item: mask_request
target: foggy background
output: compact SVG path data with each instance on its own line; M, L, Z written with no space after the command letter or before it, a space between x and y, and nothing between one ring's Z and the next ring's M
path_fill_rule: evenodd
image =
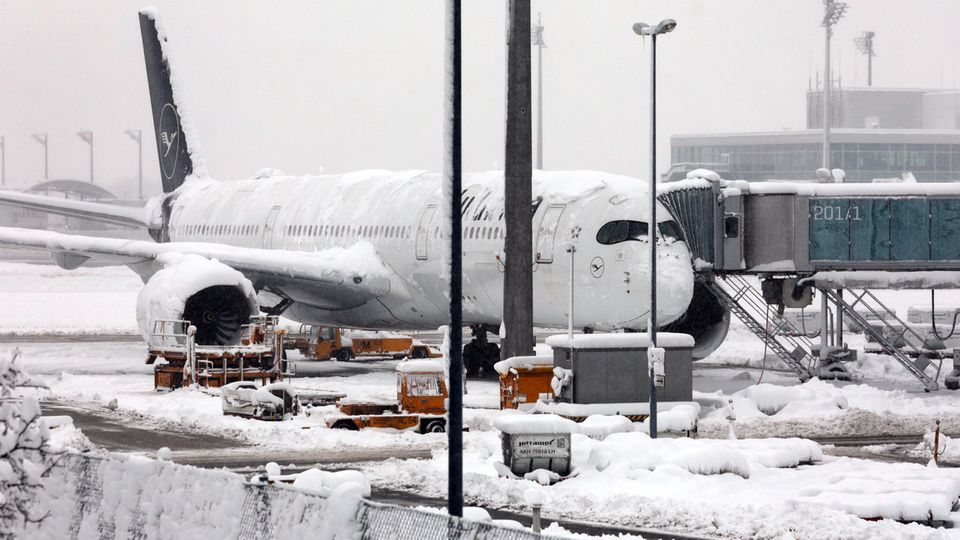
M211 176L221 179L245 178L268 166L293 174L337 173L369 168L442 170L443 0L283 2L156 1L168 33L175 64L188 97ZM653 24L668 16L678 21L677 30L658 39L658 162L661 173L668 169L670 134L796 129L805 127L805 94L810 80L823 64L823 6L819 0L602 0L533 0L533 20L540 10L544 27L544 168L549 169L594 169L646 178L648 174L649 45L630 30L636 20ZM137 146L123 130L143 129L145 193L159 192L159 176L137 15L141 1L0 1L0 136L5 136L7 186L24 187L43 180L43 149L30 134L49 133L50 179L89 179L89 150L76 131L94 131L95 181L123 198L136 198ZM833 66L844 87L866 86L866 59L852 42L864 30L875 31L874 87L957 87L960 5L956 0L848 0L850 10L834 29ZM506 1L463 0L464 170L473 171L503 167Z

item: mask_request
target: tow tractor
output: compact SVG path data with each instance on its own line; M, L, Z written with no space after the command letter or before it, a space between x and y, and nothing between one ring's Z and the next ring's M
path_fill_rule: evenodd
M402 362L396 367L397 377L397 401L387 403L367 401L357 401L341 400L339 405L340 415L330 416L324 420L329 427L336 429L358 430L370 427L402 429L417 429L420 433L444 432L446 428L446 403L448 396L443 366L439 361L422 359Z
M434 358L442 356L440 351L408 336L389 332L354 330L348 330L338 327L331 327L312 325L302 325L299 331L289 339L287 347L299 350L304 357L309 359L346 361L357 356L389 356L395 359L407 358Z

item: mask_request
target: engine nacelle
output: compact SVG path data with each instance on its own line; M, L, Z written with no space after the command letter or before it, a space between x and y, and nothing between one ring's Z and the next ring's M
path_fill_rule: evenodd
M137 319L142 334L149 345L155 345L153 336L155 320L187 320L197 328L196 343L200 345L228 345L240 343L241 326L249 323L251 317L258 315L259 309L253 284L239 272L222 263L196 255L186 255L151 276L139 293L137 301Z
M689 334L694 338L695 344L692 353L693 360L699 360L705 358L719 347L723 342L729 329L730 319L730 312L725 309L713 293L701 282L695 281L692 299L685 313L677 320L661 328L663 331Z

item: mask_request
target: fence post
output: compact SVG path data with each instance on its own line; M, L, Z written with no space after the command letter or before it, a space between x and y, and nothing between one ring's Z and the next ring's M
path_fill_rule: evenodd
M936 426L934 438L933 455L934 463L939 466L940 428L940 421L939 419L935 421Z
M194 325L190 325L187 330L187 362L190 367L191 373L191 381L193 385L198 384L197 373L197 369L195 349L195 337L197 329Z

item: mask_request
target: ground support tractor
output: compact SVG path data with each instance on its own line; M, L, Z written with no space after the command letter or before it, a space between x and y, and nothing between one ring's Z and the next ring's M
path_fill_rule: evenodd
M297 349L306 359L346 361L359 356L388 356L396 359L407 358L434 358L442 356L440 351L408 336L389 332L354 330L348 330L337 327L329 327L309 325L304 325L289 341L288 348Z
M382 403L367 401L356 401L340 400L339 410L341 414L325 418L327 426L336 429L358 430L370 427L401 429L415 429L422 433L446 431L446 403L448 396L443 365L435 360L408 360L396 366L398 395L395 402Z
M283 330L276 327L277 317L259 316L251 319L251 323L241 326L240 342L233 345L213 346L196 344L196 328L184 320L157 320L154 324L154 330L148 341L149 352L145 363L154 365L155 390L173 390L182 386L194 384L206 387L222 387L237 381L258 381L263 385L282 380L282 365L276 360L282 358Z

